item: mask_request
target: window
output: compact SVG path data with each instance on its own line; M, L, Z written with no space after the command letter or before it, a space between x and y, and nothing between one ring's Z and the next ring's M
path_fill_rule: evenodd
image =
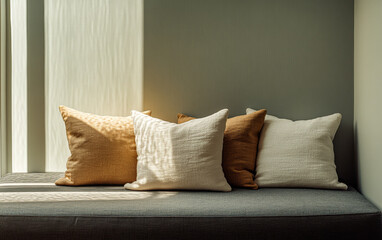
M11 84L10 102L11 130L10 147L7 162L13 172L64 171L67 158L69 153L64 124L58 110L58 105L65 105L84 111L105 115L128 115L132 109L142 109L143 22L143 0L76 1L78 0L38 1L12 0L10 5L11 53L11 75L8 79Z

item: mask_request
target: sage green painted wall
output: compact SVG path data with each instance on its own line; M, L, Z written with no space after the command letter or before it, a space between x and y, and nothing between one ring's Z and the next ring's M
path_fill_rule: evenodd
M26 1L27 7L27 125L27 172L45 172L45 94L44 90L45 65L44 52L45 54L44 35L44 0Z
M353 35L353 1L348 0L203 0L145 0L144 15L144 108L153 110L153 115L167 120L175 121L178 111L198 117L205 116L223 108L229 108L231 116L245 113L246 107L267 108L270 114L291 119L307 119L339 112L343 115L342 123L335 140L336 161L340 178L347 183L356 184L356 166L353 150Z
M382 1L378 0L355 0L355 19L354 72L355 94L355 122L356 144L357 153L359 161L359 185L361 190L364 195L382 210L382 189L381 185L382 181L382 127L381 123L382 117L382 19Z

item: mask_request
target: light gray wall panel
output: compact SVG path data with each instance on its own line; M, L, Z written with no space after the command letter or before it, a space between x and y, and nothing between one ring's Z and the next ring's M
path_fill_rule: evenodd
M382 43L382 29L381 25L382 21L382 1L378 0L371 0L367 1L355 0L355 59L354 63L355 71L354 79L355 83L355 118L356 144L357 153L359 161L359 181L360 189L364 195L382 210L382 193L381 189L382 177L382 128L381 124L382 114L382 110L381 106L382 98L381 92L382 86Z
M353 1L345 0L271 0L267 1L243 0L145 0L144 15L144 108L153 110L153 115L168 120L175 121L177 112L182 112L198 117L210 114L222 108L229 108L231 116L245 113L245 107L268 109L269 113L281 117L296 119L307 119L337 112L343 113L343 121L335 140L336 160L340 178L353 185L356 183L356 171L353 153Z

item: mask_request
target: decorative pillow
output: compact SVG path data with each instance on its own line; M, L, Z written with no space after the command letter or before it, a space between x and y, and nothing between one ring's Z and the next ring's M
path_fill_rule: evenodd
M258 187L254 180L254 176L255 164L259 134L264 122L264 119L266 114L266 110L260 110L250 114L233 117L227 120L226 127L224 134L223 155L222 165L225 176L229 184L234 187L243 187L257 189ZM178 114L178 123L184 123L195 118L193 118L182 114Z
M60 111L66 126L67 137L71 155L68 159L67 164L67 169L65 173L65 177L59 179L54 183L57 185L111 185L122 185L126 183L135 181L136 177L136 167L137 157L133 124L131 116L126 117L102 116L81 112L64 106L60 106ZM151 114L151 110L144 113Z
M347 189L347 185L339 182L334 161L333 140L342 118L341 114L337 113L335 114L310 120L293 121L268 115L266 116L263 128L260 137L256 167L255 183L260 187L299 187L316 188L339 189ZM255 110L247 108L247 115L255 111Z
M136 190L151 190L168 189L230 191L231 189L225 178L221 165L222 161L222 152L224 131L229 110L225 109L214 114L204 118L193 120L183 124L175 124L151 117L135 111L132 112L137 148L138 157L137 170L137 181L125 184L125 189Z

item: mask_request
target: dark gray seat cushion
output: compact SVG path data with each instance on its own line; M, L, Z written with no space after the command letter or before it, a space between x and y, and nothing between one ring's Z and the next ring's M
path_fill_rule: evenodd
M0 180L0 236L11 238L37 237L43 239L57 239L89 237L93 239L114 238L129 239L168 239L221 238L230 239L234 238L247 239L255 238L262 239L288 238L299 239L311 238L368 239L377 239L377 233L380 228L380 211L353 188L346 191L307 189L291 189L271 188L255 190L235 189L230 193L199 191L128 191L119 186L58 187L52 183L63 174L59 173L46 173L42 174L9 174Z

